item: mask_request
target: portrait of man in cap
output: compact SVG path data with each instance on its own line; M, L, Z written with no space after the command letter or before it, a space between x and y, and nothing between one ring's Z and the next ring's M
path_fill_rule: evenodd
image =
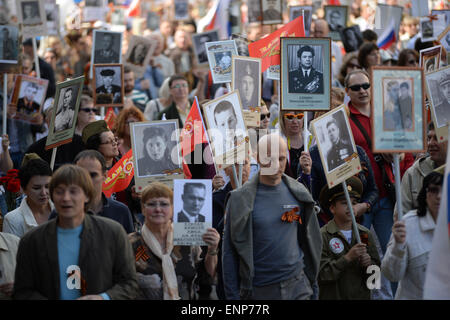
M119 66L114 67L104 67L98 68L101 70L96 70L96 82L95 80L96 88L96 98L95 100L96 104L118 104L122 103L123 99L122 92L122 87L114 83L116 79L116 83L121 83L117 79L121 79L121 74L116 74L116 72L119 72L120 68ZM97 74L99 76L97 79Z
M239 93L241 100L243 110L247 110L251 107L260 107L259 90L260 74L259 61L254 61L247 59L242 59L236 58L235 60L233 80L234 88L239 90Z
M66 88L61 89L61 92L59 97L58 106L56 114L55 121L54 131L56 132L65 130L69 129L73 126L74 122L74 111L76 99L77 94L74 85Z
M331 147L328 151L326 155L328 170L331 171L335 169L344 163L347 158L353 153L353 148L351 143L344 133L346 132L340 129L345 126L345 123L341 123L339 117L339 113L335 113L329 120L326 125L326 129L331 143Z
M289 93L306 93L323 94L324 90L323 75L320 71L316 70L313 66L315 55L316 54L313 46L303 45L297 51L298 67L289 65L289 88ZM319 53L321 50L321 46L316 46ZM291 61L290 56L288 61Z
M434 109L435 109L435 113L437 122L437 127L446 126L450 121L450 70L448 69L444 72L443 72L439 80L439 84L438 89L440 97L439 97L441 102L436 105Z
M116 34L110 32L98 31L94 31L95 36L95 40L94 45L95 46L94 59L93 64L106 63L120 63L120 51L116 51L114 48L115 43L117 44L121 44L120 34L117 34L117 37L119 37L119 41L115 41Z

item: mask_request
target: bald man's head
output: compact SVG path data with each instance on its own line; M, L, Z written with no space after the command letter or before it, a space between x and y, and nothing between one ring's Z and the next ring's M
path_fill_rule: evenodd
M273 178L281 177L284 172L286 166L287 154L287 145L284 139L280 135L275 133L265 135L259 140L258 145L258 162L261 167L260 175L269 176Z
M328 37L329 33L329 29L327 21L323 19L318 19L314 21L314 29L313 36L316 37Z

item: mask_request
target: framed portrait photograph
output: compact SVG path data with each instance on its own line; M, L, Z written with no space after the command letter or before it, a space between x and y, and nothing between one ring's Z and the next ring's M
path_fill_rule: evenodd
M76 121L78 114L81 99L82 90L84 83L84 76L83 76L63 82L57 83L52 115L50 123L49 133L46 142L45 151L61 145L71 142L74 134L75 133Z
M421 50L420 49L420 53L419 66L423 68L425 73L428 73L436 70L439 69L440 65L441 54L442 46L438 45L440 46L436 46Z
M282 9L282 1L280 0L261 0L262 22L265 25L278 24L282 24L283 22Z
M348 10L348 6L325 5L324 8L325 19L328 23L329 29L329 36L333 39L331 40L337 41L341 40L339 31L347 26L348 17L349 15Z
M41 112L45 99L49 81L45 79L41 79L24 75L17 75L15 81L14 90L11 99L11 104L16 105L16 113L13 119L22 120L28 122L32 122L33 118Z
M298 17L303 14L304 22L305 36L309 37L311 27L312 17L313 7L311 6L289 6L289 21L292 21Z
M132 35L129 41L128 50L124 57L125 62L124 64L128 67L135 73L136 79L140 78L144 75L146 68L149 64L150 59L153 55L154 51L158 45L159 42L147 37L138 36Z
M435 130L438 142L443 142L448 140L448 127L450 120L450 66L447 66L438 70L425 74L426 83L428 96L430 100L430 107L433 121L435 126Z
M436 16L437 19L431 19L428 17L421 17L419 23L420 27L420 31L422 35L422 41L425 42L431 41L435 41L437 38L448 26L445 21L445 15L441 14Z
M218 169L223 169L228 166L233 165L238 160L243 160L246 154L249 138L243 115L239 91L235 90L227 94L202 105L203 112L206 125L210 139L214 161Z
M19 22L22 26L22 34L24 39L34 37L47 35L47 22L45 8L44 4L44 0L17 0L16 4L18 19Z
M263 18L262 17L261 3L260 0L247 0L248 13L247 11L248 24L249 23L261 23Z
M92 65L97 64L118 64L122 63L122 32L118 32L102 30L93 30L93 42L91 56L91 79L92 77Z
M233 55L237 55L237 49L236 44L234 40L223 40L225 41L209 42L205 43L208 59L210 69L212 75L213 83L227 83L231 82L232 70L231 64Z
M345 50L347 53L357 51L362 44L363 42L362 34L358 25L355 25L350 27L344 28L339 31L340 32L340 36L344 46Z
M431 15L444 15L445 17L445 22L447 25L450 24L450 10L448 9L446 10L431 10Z
M219 35L217 30L214 30L201 33L197 33L192 35L192 42L196 59L198 66L208 66L208 58L205 44L208 42L214 42L219 41Z
M372 134L372 149L374 153L413 152L424 152L426 148L426 122L424 82L423 71L421 68L405 67L373 67L371 74L371 95L372 99L371 110Z
M181 153L181 148L179 143L178 120L163 120L165 121L137 122L130 123L130 129L135 172L136 190L140 193L150 182L157 181L167 184L171 187L174 179L183 179L184 177L182 166Z
M402 19L403 7L383 4L378 3L375 12L375 23L373 31L380 37L383 33L387 27L386 22L394 20L396 39L399 39L399 32Z
M114 25L125 26L127 23L126 9L118 6L114 6L111 12L110 19L111 17L111 24Z
M450 26L448 26L446 30L440 34L437 40L438 40L447 53L447 54L450 53Z
M56 0L46 0L45 5L45 10L47 22L47 29L48 35L53 35L55 36L59 34L60 22L60 9L59 5L56 4Z
M93 98L95 106L103 106L107 107L120 106L124 106L124 97L123 74L123 64L94 64L93 69Z
M101 21L105 21L105 18L106 14L109 10L108 3L107 5L108 0L85 0L85 6L83 9L83 21L87 22L92 21L100 20Z
M318 118L313 120L310 124L317 142L321 159L327 180L328 187L331 188L342 182L361 171L361 167L356 147L350 125L344 105L334 109Z
M0 42L1 46L0 55L0 64L4 63L7 64L17 64L19 57L19 30L16 26L8 25L0 25Z
M203 246L207 244L202 239L202 235L206 232L208 228L212 227L212 180L208 179L178 179L173 181L173 200L174 208L173 206L174 245L187 245Z
M189 1L187 0L174 0L174 20L177 21L184 21L189 19Z
M238 56L232 56L232 77L231 90L238 90L241 100L241 104L245 123L247 127L259 127L260 123L260 109L261 101L260 103L262 78L261 67L261 59L257 58L242 57Z
M280 46L281 50L281 94L280 98L281 106L281 110L329 110L331 102L331 42L330 38L318 38L282 37Z
M249 50L248 48L249 40L245 37L239 34L232 34L230 39L235 41L239 57L240 56L244 56L248 57L249 55Z
M147 14L146 24L148 29L152 30L150 31L155 31L159 29L160 22L161 18L160 17L156 12L152 11L148 11Z

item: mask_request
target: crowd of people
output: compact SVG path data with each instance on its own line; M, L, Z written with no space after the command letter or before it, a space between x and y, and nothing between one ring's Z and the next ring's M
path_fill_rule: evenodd
M323 165L315 137L305 140L304 127L325 112L286 111L280 108L278 82L267 78L267 72L262 73L260 128L248 128L252 152L233 166L242 174L242 181L237 181L231 165L218 172L212 163L187 161L192 179L212 179L212 226L201 236L206 246L182 246L174 244L174 191L165 184L154 181L138 192L133 178L127 188L106 198L102 188L110 169L132 149L131 122L176 120L183 129L196 96L201 105L229 93L229 86L213 83L210 70L197 65L192 38L196 33L202 9L206 15L209 1L191 1L189 20L177 21L165 13L170 4L158 6L159 27L136 26L129 17L122 35L122 55L126 53L131 35L144 36L158 43L142 75L125 65L123 72L123 105L111 108L115 115L114 125L109 126L94 98L95 92L90 74L93 31L110 28L108 19L76 26L67 20L63 35L38 38L36 53L30 39L23 39L20 64L22 74L36 76L38 61L41 78L50 81L41 113L30 122L15 118L17 106L8 103L7 134L2 135L0 170L6 181L19 180L20 184L14 192L5 186L0 195L1 220L0 231L0 299L67 299L234 300L423 299L426 270L441 200L448 144L438 140L435 126L428 112L426 153L401 153L400 158L401 189L403 216L398 220L392 154L375 154L372 150L373 127L371 121L371 67L379 66L419 67L419 50L435 46L438 42L422 42L418 18L410 15L411 1L389 0L385 4L405 6L398 38L387 50L377 47L378 34L374 32L375 1L356 0L349 7L349 25L359 25L363 39L354 52L346 52L342 41L332 41L330 75L331 91L331 110L344 105L361 165L361 172L346 180L360 238L356 234L343 186L328 187L324 167L337 167L344 161L338 151L351 148L350 140L341 137L337 122L327 123L327 132L333 144L327 163ZM54 110L56 83L85 75L78 114L60 112L55 118L62 117L65 130L76 120L75 133L70 143L59 146L54 156L45 146ZM142 174L159 171L151 153L171 138L155 127L143 131L146 155L138 161ZM248 22L250 0L241 2L240 32L250 43L262 39L284 25L265 25L259 22ZM325 19L323 7L314 8L309 36L313 38L330 37L331 26ZM376 265L381 271L380 287L373 289L368 288L369 267ZM288 77L314 77L316 72L309 62L308 72L303 64ZM292 82L292 92L323 92L324 87L304 88L299 80ZM411 119L387 117L391 127L410 128ZM288 1L283 16L287 24L289 5L312 5L312 1ZM312 59L314 52L310 47L299 51L299 58ZM95 56L99 57L114 49L113 39L107 38L109 45ZM256 90L249 71L245 75L248 90ZM142 64L145 59L144 49L131 55ZM443 98L450 102L447 77L439 85L447 90ZM8 97L13 93L13 75L8 73ZM73 94L70 88L64 92L63 109ZM448 3L432 1L436 8L450 10ZM100 75L112 79L114 71L106 68ZM152 9L141 1L143 18ZM163 150L164 163L170 162L170 149ZM445 49L442 54L441 67L448 65ZM231 115L223 117L224 126L229 126ZM208 144L196 145L204 152L209 151ZM187 199L194 197L193 190L185 190ZM245 91L240 98L252 95ZM333 25L335 31L344 26Z

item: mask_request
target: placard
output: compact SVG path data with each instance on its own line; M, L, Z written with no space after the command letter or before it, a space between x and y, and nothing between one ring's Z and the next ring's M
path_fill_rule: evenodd
M114 107L112 106L120 107L124 106L124 101L125 93L124 95L123 68L123 64L94 64L93 67L93 98L95 106Z
M348 12L348 6L325 5L324 7L325 15L325 19L328 23L329 29L329 35L333 41L337 41L341 40L339 31L347 26L349 13Z
M44 4L44 0L17 0L16 3L19 23L22 25L22 34L25 39L34 37L47 35L47 22L45 9Z
M205 43L210 68L212 77L214 83L230 83L232 75L232 56L237 54L237 48L234 40L223 40L225 41L209 42Z
M17 75L15 82L14 90L11 98L11 102L16 108L16 113L13 118L19 120L32 123L34 118L41 113L45 99L49 81L45 79L41 79L24 75Z
M158 45L158 41L157 40L146 37L137 36L133 35L129 40L128 49L124 57L125 62L125 66L129 67L133 71L135 75L135 79L142 78L145 72L151 58L154 52Z
M264 25L281 24L283 23L282 10L282 1L280 0L261 0L262 22Z
M0 55L0 64L17 64L19 57L19 30L16 26L10 25L0 25L0 42L1 46Z
M192 42L195 55L197 63L199 67L204 66L208 66L208 57L206 48L205 44L208 42L214 42L219 40L219 35L217 30L214 30L205 32L192 35Z
M438 45L440 46L436 46L426 49L420 50L420 53L419 66L423 68L425 73L428 73L436 70L439 69L440 65L441 55L442 46Z
M437 19L431 19L430 17L426 17L420 18L420 31L422 35L421 39L423 43L436 40L439 35L448 27L445 21L446 17L442 14L434 16Z

